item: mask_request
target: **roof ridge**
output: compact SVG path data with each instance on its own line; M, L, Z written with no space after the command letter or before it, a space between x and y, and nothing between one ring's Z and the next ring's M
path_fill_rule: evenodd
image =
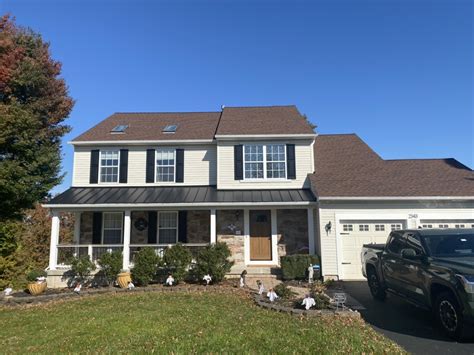
M171 111L165 111L161 112L155 111L151 112L149 111L147 112L115 112L111 115L122 114L186 114L205 113L220 113L220 111L175 111L177 112Z
M318 136L339 136L352 135L357 136L357 134L355 133L330 133L326 134L318 134Z
M408 158L390 159L385 159L385 161L406 161L423 160L456 160L457 162L457 159L450 157L452 158Z
M298 107L294 104L290 104L292 105L265 105L247 106L224 106L224 110L227 108L263 108L280 107Z

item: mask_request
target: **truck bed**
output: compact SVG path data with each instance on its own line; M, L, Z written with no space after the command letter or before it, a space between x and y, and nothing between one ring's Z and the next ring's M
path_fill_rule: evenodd
M370 244L365 244L364 243L363 248L373 249L376 250L380 250L380 251L384 250L385 244L378 244L372 243Z

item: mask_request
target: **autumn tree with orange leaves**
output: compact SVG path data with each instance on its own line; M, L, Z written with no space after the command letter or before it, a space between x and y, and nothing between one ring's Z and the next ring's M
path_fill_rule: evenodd
M10 16L6 15L0 18L0 281L5 280L6 275L15 275L21 263L18 256L24 261L29 260L38 265L45 263L36 256L35 235L48 235L43 231L31 230L31 226L44 226L40 223L30 223L29 234L25 234L25 220L28 210L34 207L37 202L44 199L52 188L61 182L60 168L61 158L61 138L71 129L64 122L71 112L74 102L68 93L67 85L61 77L61 63L52 59L48 43L43 40L40 35L31 30L18 26ZM48 216L35 207L35 216L43 221Z

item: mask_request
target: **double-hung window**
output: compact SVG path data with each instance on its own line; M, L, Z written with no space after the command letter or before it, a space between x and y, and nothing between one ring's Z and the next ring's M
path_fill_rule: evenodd
M175 154L175 149L158 149L156 152L156 182L175 182L175 161L176 163Z
M267 145L244 145L244 179L286 179L286 156L285 145L281 144L271 144Z
M117 183L119 175L119 150L100 150L100 182L105 183Z
M122 244L123 220L123 216L122 212L103 212L103 244Z
M178 230L178 212L159 212L159 221L158 236L159 244L174 244L177 242Z

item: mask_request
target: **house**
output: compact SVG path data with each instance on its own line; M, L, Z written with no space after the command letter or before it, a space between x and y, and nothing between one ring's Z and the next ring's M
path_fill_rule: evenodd
M172 244L181 242L194 253L206 245L220 241L229 245L235 263L230 274L235 276L245 269L251 274L268 274L278 267L280 257L287 254L306 253L322 255L322 273L326 278L361 279L359 253L364 242L384 242L390 230L408 227L449 227L474 225L474 173L454 159L389 161L383 160L355 135L317 135L295 106L270 106L266 107L225 107L219 112L153 113L115 113L70 142L75 147L72 187L47 203L52 215L51 245L48 278L50 286L60 286L70 255L87 255L96 262L104 252L123 250L123 270L131 269L135 253L143 247L152 247L159 253ZM63 212L75 212L74 239L72 243L59 240L60 219Z

